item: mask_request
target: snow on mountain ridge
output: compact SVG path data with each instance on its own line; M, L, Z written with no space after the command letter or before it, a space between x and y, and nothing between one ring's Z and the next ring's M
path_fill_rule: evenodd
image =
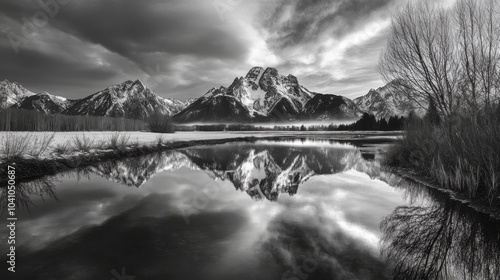
M27 97L35 95L36 93L30 91L25 88L19 84L15 82L10 82L6 79L0 82L0 110L6 109L20 102Z
M205 122L220 123L232 123L244 121L248 123L273 122L282 122L304 120L310 121L315 120L318 116L323 120L340 119L344 120L358 117L360 111L352 101L333 94L323 94L310 91L299 83L298 79L293 75L282 75L274 68L252 67L245 76L236 77L229 87L212 88L195 102L174 116L173 120L180 123L201 123ZM226 107L221 107L221 100L225 100Z
M179 112L192 103L194 100L188 100L184 102L174 98L171 99L158 96L152 91L140 80L128 80L118 84L109 86L103 90L84 98L75 100L68 99L64 97L53 95L47 92L35 93L26 89L16 82L11 82L5 80L0 82L0 110L6 109L12 107L38 111L43 113L50 114L62 113L73 115L88 115L121 117L144 118L158 108L164 114L172 115ZM128 115L128 111L133 112Z
M159 96L152 91L139 80L128 80L122 83L110 86L105 89L85 98L79 100L64 112L71 115L93 115L100 116L123 117L138 119L144 119L150 116L154 111L158 110L163 114L170 116L184 109L185 105L180 100L163 98Z
M265 69L261 67L252 67L245 77L236 78L227 90L227 94L232 95L238 98L244 106L248 108L250 112L267 115L282 98L287 98L297 112L301 112L305 105L314 95L298 83L298 79L292 75L285 76L280 74L277 69L269 67Z
M365 95L354 99L354 103L362 110L379 118L388 118L391 116L407 116L410 111L414 111L417 115L421 116L425 115L426 110L412 100L400 89L398 87L397 83L391 82L384 86L377 89L372 89Z

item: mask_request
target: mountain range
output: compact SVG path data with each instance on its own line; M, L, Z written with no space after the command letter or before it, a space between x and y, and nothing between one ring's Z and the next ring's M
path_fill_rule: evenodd
M154 111L158 110L165 115L171 116L179 112L189 104L175 99L163 98L154 93L139 80L133 81L129 80L120 84L114 85L84 98L73 100L50 94L46 92L36 93L29 91L17 83L5 80L0 83L0 109L15 108L27 109L49 114L84 115L118 117L122 117L134 119L143 119L148 117Z
M249 123L310 121L357 120L364 112L373 114L379 118L387 118L394 115L406 115L413 109L418 115L425 112L398 90L394 82L378 89L371 89L368 94L352 100L343 96L313 92L302 86L294 75L282 75L274 68L253 67L244 77L238 77L227 87L222 86L211 89L201 97L184 101L160 97L139 80L130 80L109 87L82 99L69 99L44 92L38 93L31 92L19 84L5 80L0 83L0 110L11 108L20 108L49 114L85 115L119 117L138 119L144 119L150 116L152 112L157 111L169 116L177 123Z

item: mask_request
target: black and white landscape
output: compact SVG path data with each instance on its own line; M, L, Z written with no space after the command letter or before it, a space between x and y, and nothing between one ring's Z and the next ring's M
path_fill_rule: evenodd
M18 83L5 80L0 83L1 109L16 108L36 111L47 114L53 114L103 116L137 119L147 119L154 111L158 111L171 118L175 123L281 123L306 121L329 122L343 120L356 121L366 112L380 118L388 118L392 116L406 116L412 111L421 115L425 114L425 109L408 97L393 82L377 89L371 89L368 93L353 100L340 95L312 92L298 82L298 78L290 74L285 76L281 74L274 68L253 67L246 75L234 79L233 83L227 87L212 88L199 97L182 101L174 98L162 98L139 80L129 80L119 84L110 86L105 89L81 99L70 99L45 92L33 93Z
M498 0L354 0L262 0L252 1L230 0L97 0L85 1L51 0L5 0L0 2L0 221L0 279L113 279L251 280L298 279L430 279L497 280L500 274L500 4Z

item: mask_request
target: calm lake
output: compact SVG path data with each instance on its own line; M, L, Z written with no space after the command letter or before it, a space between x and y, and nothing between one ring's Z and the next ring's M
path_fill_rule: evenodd
M6 255L1 257L3 264L0 279L218 279L466 279L500 279L500 222L436 191L407 182L381 168L380 159L387 144L357 144L311 139L288 141L259 141L255 143L237 143L196 147L105 163L18 185L18 201L16 232L16 273L7 272ZM1 252L8 252L6 238L0 244ZM1 226L0 235L8 236L7 227ZM6 222L7 215L4 208L0 219ZM7 200L2 188L2 204Z

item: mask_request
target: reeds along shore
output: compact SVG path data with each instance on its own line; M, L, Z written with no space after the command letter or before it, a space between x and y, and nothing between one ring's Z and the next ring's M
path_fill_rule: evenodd
M62 155L69 154L73 152L89 152L90 150L123 149L132 144L130 140L130 135L119 132L113 133L108 139L96 140L84 134L72 137L68 142L60 143L53 143L55 132L39 135L28 133L23 134L7 133L0 138L0 158L4 160L14 160L24 158L40 158L49 154Z
M496 111L473 117L457 117L442 123L434 124L417 119L408 122L403 139L395 144L388 154L387 161L389 165L413 169L422 175L430 177L441 187L455 191L474 199L484 200L491 206L498 206L500 201L500 107Z

